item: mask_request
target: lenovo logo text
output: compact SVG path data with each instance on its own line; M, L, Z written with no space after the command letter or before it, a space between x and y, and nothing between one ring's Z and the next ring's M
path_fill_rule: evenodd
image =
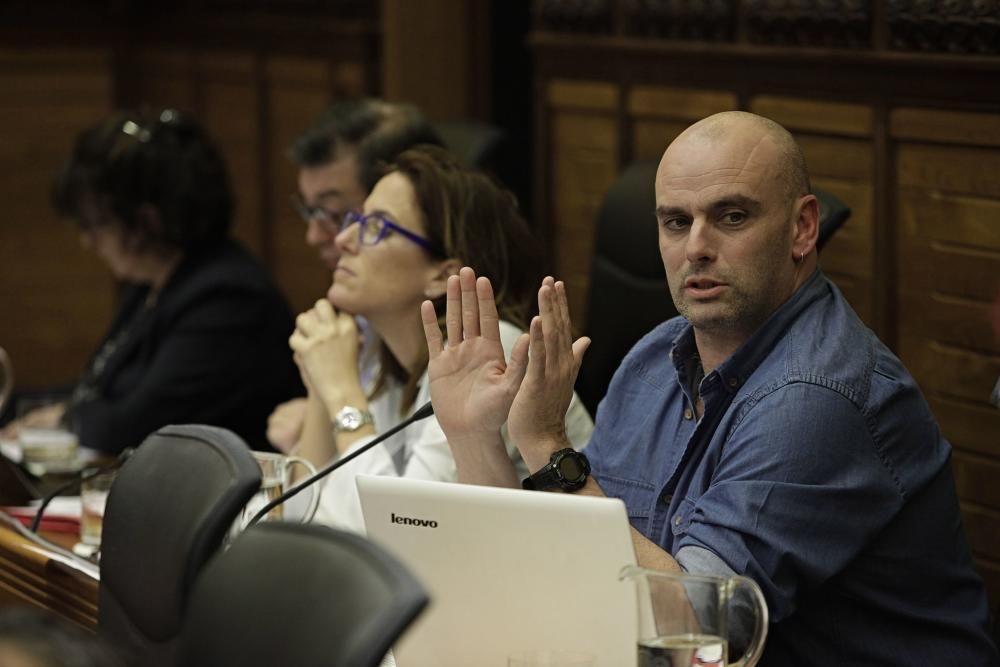
M391 512L391 522L397 524L421 527L437 528L438 524L436 521L423 519L398 516Z

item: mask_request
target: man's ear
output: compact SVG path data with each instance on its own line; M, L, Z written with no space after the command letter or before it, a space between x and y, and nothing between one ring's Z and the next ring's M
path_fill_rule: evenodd
M432 268L432 273L430 278L427 283L425 290L425 296L429 299L433 300L446 294L447 284L448 278L453 275L458 275L463 263L458 258L451 258L437 262Z
M819 201L812 193L799 198L796 203L793 213L795 217L795 232L792 249L794 259L809 255L815 249L819 231Z

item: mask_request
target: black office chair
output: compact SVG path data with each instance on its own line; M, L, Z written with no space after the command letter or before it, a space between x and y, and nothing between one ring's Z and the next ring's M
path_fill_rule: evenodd
M149 667L174 665L177 640L191 587L203 566L218 549L241 509L261 486L260 469L246 444L235 434L224 429L200 425L166 426L148 437L118 473L110 492L103 521L98 618L98 633L120 649L130 665Z
M576 391L593 416L615 371L624 357L640 338L662 322L678 314L670 296L660 255L654 214L655 206L654 182L658 161L638 161L625 168L605 196L598 218L589 287L587 334L592 340L578 375ZM820 203L820 227L817 247L822 248L836 230L846 222L852 211L833 194L813 189Z
M641 161L626 167L606 194L598 217L589 286L587 334L592 340L578 375L576 390L586 408L594 415L614 372L626 354L639 339L660 323L677 314L670 296L660 255L654 213L655 206L654 183L657 161Z
M279 665L342 667L376 667L391 646L426 606L429 598L414 577L388 552L362 537L323 526L276 522L257 524L242 534L225 553L221 553L204 569L195 586L182 635L178 667L216 667L223 664L256 667Z

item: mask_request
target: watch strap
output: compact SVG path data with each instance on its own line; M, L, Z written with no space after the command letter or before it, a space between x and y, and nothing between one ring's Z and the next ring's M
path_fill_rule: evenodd
M591 471L589 462L585 454L569 448L564 448L552 454L548 463L535 473L522 480L522 488L529 490L537 490L560 489L564 491L576 491L584 485ZM565 458L573 458L579 469L579 473L574 479L567 479L561 472L561 466Z

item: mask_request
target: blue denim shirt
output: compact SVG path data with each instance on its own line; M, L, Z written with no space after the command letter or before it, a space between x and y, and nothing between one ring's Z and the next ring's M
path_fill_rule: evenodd
M681 317L662 324L636 345L619 368L598 411L595 431L587 450L594 476L607 495L624 499L633 526L692 570L739 573L755 579L765 594L773 621L762 665L860 666L867 665L991 665L1000 663L986 632L987 602L964 536L950 465L950 449L912 378L899 361L857 317L835 286L818 271L733 355L699 382L705 414L697 420L690 388L693 369L699 366L692 327Z

